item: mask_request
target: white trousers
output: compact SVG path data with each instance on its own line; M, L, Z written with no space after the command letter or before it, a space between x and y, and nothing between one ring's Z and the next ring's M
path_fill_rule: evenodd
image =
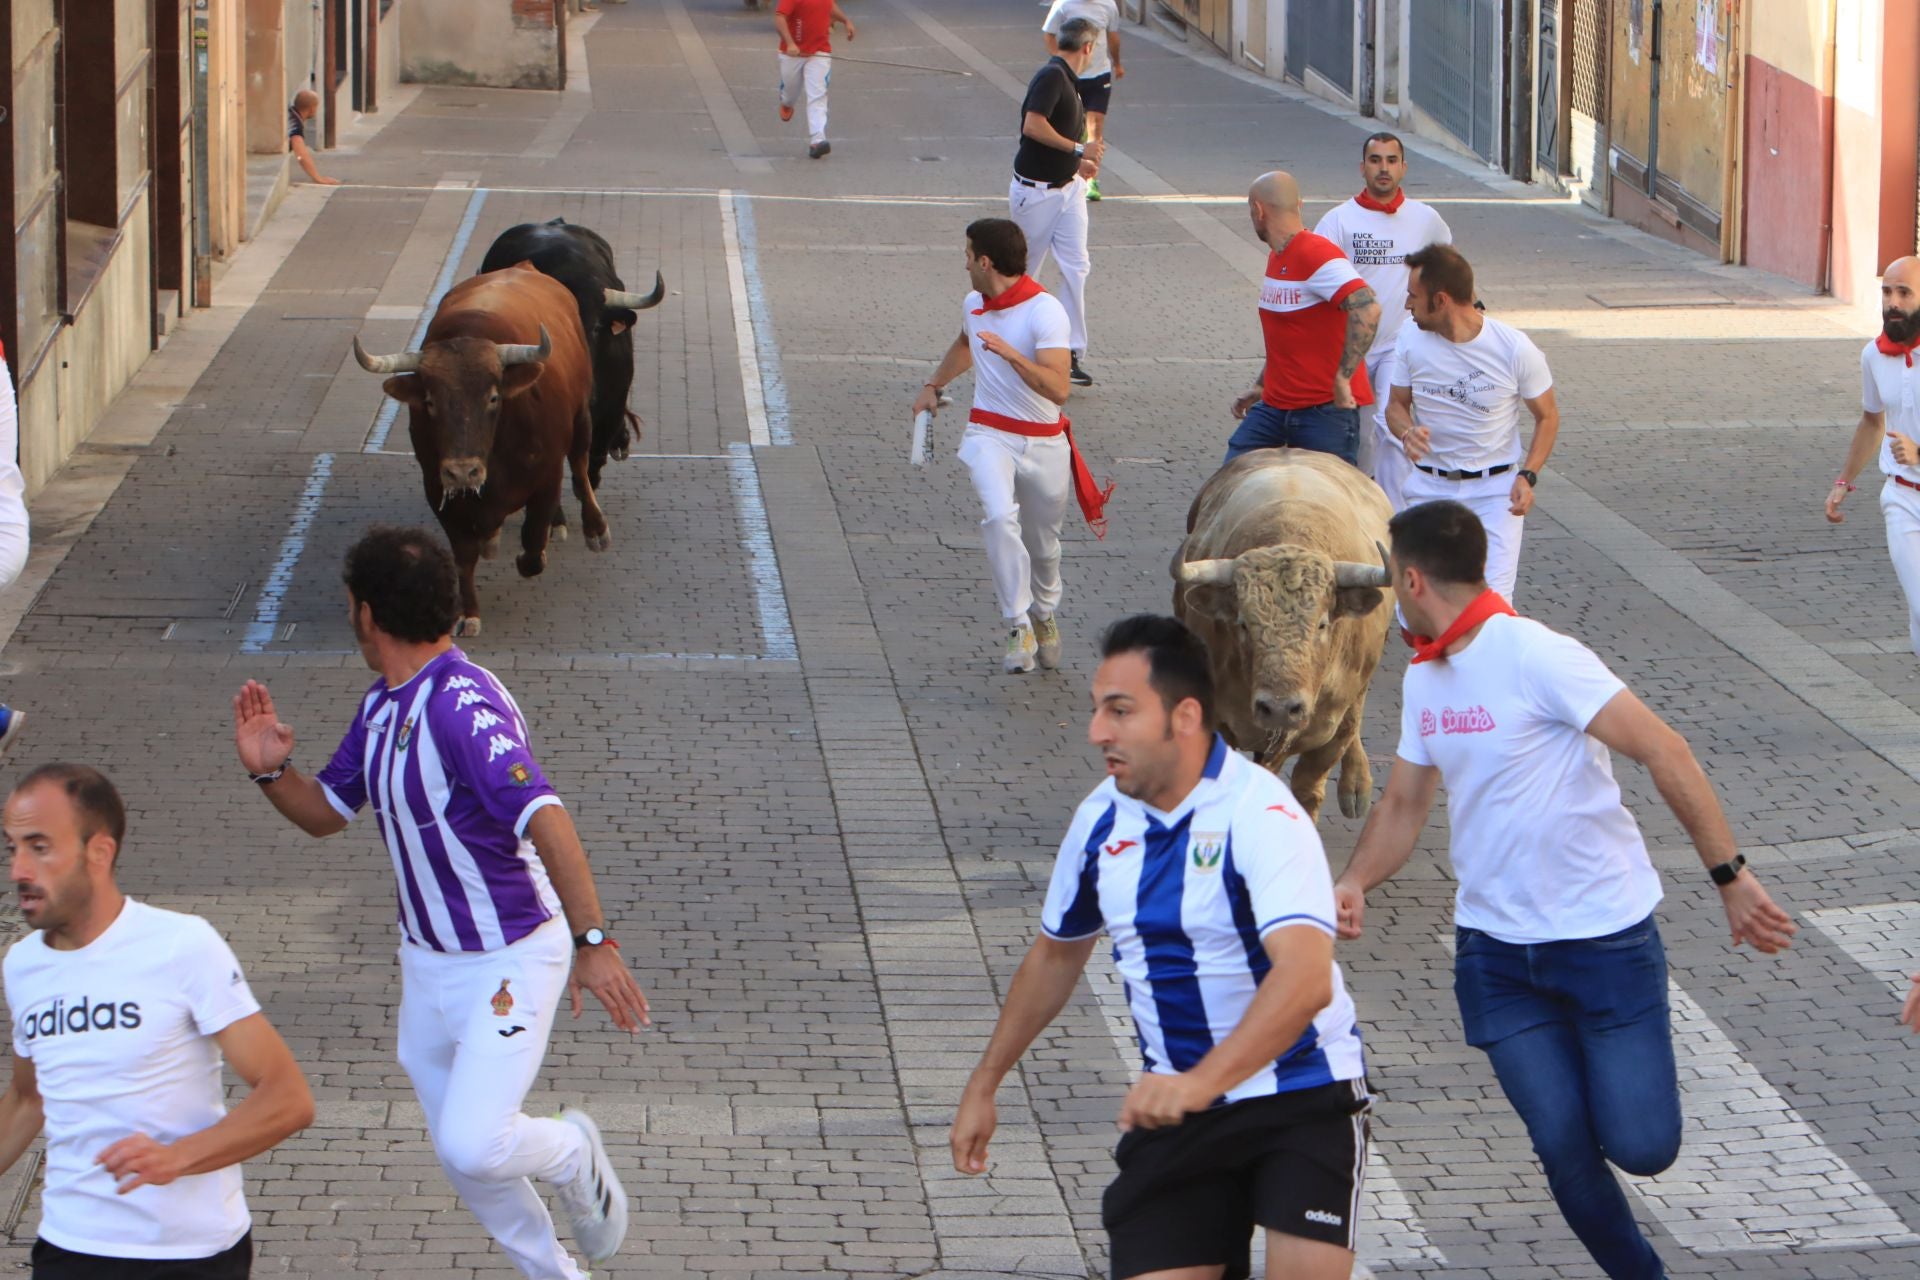
M1920 657L1920 491L1902 487L1888 477L1880 494L1880 502L1885 524L1889 552L1908 606L1910 643L1916 655Z
M1089 274L1087 182L1078 176L1061 188L1032 187L1014 178L1009 185L1010 218L1022 229L1028 248L1027 273L1037 279L1050 253L1058 261L1061 277L1059 295L1070 320L1069 346L1076 355L1086 354L1085 284Z
M779 57L780 74L779 97L780 104L790 109L797 106L803 87L805 92L807 121L811 144L826 141L828 114L828 93L831 71L831 54L821 54L805 57L782 53Z
M1389 349L1369 355L1366 361L1369 382L1374 391L1373 420L1370 428L1364 427L1360 433L1359 467L1373 477L1396 512L1404 506L1401 494L1404 477L1411 466L1399 441L1392 436L1386 424L1386 409L1390 396L1394 351Z
M536 1280L578 1280L583 1274L558 1240L547 1207L529 1179L558 1184L573 1180L589 1150L583 1134L567 1122L523 1115L522 1103L542 1065L558 1005L565 995L573 948L564 919L555 918L516 943L491 952L443 953L410 943L401 943L402 1001L398 1017L397 1055L415 1088L437 1156L460 1198L523 1274Z
M957 456L968 468L983 509L982 536L1002 616L1010 621L1053 616L1062 595L1060 534L1071 491L1070 451L1066 436L1030 437L971 424L963 435Z
M29 547L29 519L24 500L24 479L16 461L18 454L18 430L16 401L11 379L4 361L0 359L0 588L10 584L20 575L26 563Z
M1488 549L1485 575L1488 585L1509 600L1513 600L1525 518L1510 514L1513 471L1473 480L1443 480L1409 465L1401 485L1402 509L1432 500L1449 499L1462 503L1478 515L1487 533Z

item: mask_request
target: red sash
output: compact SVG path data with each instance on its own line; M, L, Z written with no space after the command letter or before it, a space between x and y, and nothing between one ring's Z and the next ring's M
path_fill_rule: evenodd
M1040 423L1017 419L975 407L969 414L969 422L1024 436L1046 438L1065 433L1069 446L1070 460L1075 497L1084 517L1099 539L1103 539L1107 528L1104 506L1115 488L1115 482L1109 481L1103 489L1093 478L1072 436L1070 419L1063 415L1054 423Z
M1877 349L1880 353L1889 356L1897 355L1904 356L1906 367L1912 367L1913 363L1912 353L1920 344L1920 337L1916 337L1913 341L1903 344L1893 342L1883 333L1875 339Z
M1356 203L1362 208L1381 213L1394 214L1406 199L1404 189L1396 190L1392 199L1384 203L1373 198L1365 189L1354 198Z
M1490 587L1468 605L1438 639L1403 632L1403 637L1415 650L1411 662L1416 664L1445 657L1447 648L1463 635L1496 615L1517 616L1516 612L1505 598Z

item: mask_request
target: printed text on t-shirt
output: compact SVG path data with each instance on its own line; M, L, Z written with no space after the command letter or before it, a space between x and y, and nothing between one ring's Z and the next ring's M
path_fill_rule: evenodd
M1423 709L1420 716L1420 733L1423 738L1438 732L1448 735L1489 732L1497 727L1493 718L1483 705L1476 705L1467 709L1442 708L1437 718L1432 710Z

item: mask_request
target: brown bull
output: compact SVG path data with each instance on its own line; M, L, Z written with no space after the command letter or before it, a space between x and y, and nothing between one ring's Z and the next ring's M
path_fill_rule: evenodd
M1381 657L1393 609L1383 551L1391 509L1379 488L1355 468L1328 454L1290 449L1253 450L1221 469L1206 482L1189 511L1187 537L1172 563L1175 613L1208 644L1215 684L1218 727L1232 745L1249 750L1262 765L1277 772L1288 758L1297 757L1289 785L1310 817L1316 820L1331 769L1340 764L1338 796L1343 815L1362 818L1371 803L1372 777L1360 735L1368 686Z
M517 570L529 578L544 570L550 532L565 537L560 487L564 468L569 466L589 550L604 551L610 544L608 525L588 477L592 375L575 300L564 286L525 263L465 280L445 294L418 351L372 357L354 340L354 354L367 371L387 375L384 392L409 406L410 435L428 499L451 543L460 572L460 615L454 635L477 635L482 624L474 578L477 559L496 555L501 525L514 511L526 510Z

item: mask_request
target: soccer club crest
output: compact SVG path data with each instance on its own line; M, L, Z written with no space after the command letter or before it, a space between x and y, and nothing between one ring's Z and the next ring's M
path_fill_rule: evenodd
M1190 837L1189 846L1190 865L1197 874L1210 874L1216 872L1220 865L1225 851L1227 839L1226 833L1195 833Z
M414 717L408 717L403 724L397 739L397 751L404 751L408 749L414 725Z
M514 1007L514 1000L509 991L509 979L503 978L498 991L491 997L490 1004L495 1016L506 1017Z
M507 770L509 780L515 787L527 787L532 785L533 779L531 772L527 764L521 761L514 761Z

